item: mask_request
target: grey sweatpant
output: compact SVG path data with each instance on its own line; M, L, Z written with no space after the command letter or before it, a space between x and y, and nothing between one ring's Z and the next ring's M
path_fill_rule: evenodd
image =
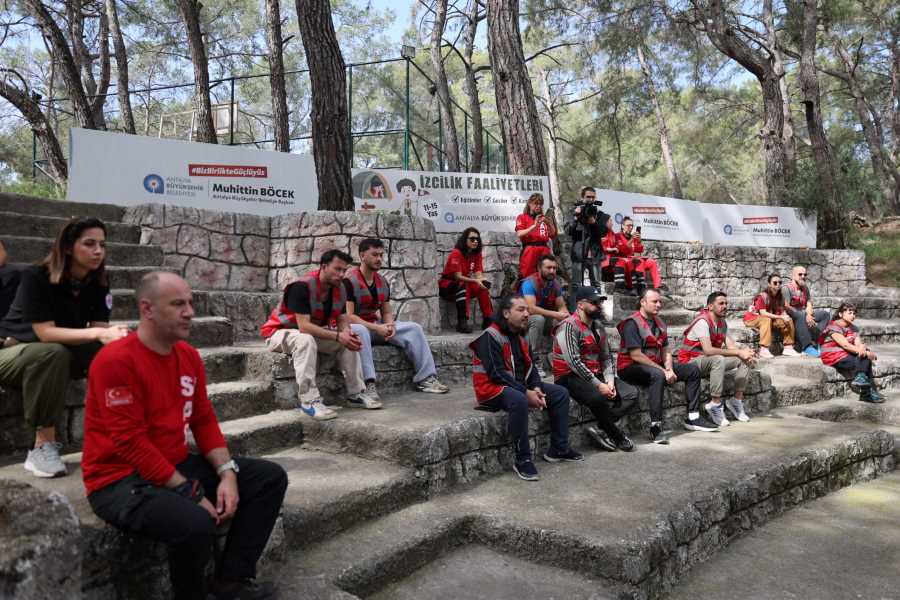
M437 373L433 357L422 327L418 323L412 322L396 321L395 335L389 340L385 340L361 324L351 324L352 330L359 335L362 341L360 356L363 376L366 381L375 380L376 374L372 350L372 346L388 344L400 347L413 364L414 371L413 382L418 383Z
M690 362L698 366L702 378L708 377L710 381L710 396L721 399L724 387L724 376L727 371L735 370L734 380L735 394L744 392L751 368L738 357L726 357L721 355L705 356L694 357Z

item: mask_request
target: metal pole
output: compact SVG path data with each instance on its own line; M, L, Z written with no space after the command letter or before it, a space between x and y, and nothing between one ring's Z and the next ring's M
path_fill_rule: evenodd
M409 170L409 160L410 130L410 59L406 57L405 62L405 122L404 135L403 158L403 170Z
M234 77L230 77L230 95L229 118L229 145L234 145L234 118L235 114L234 107Z
M348 112L349 150L349 156L351 169L353 165L354 153L353 128L352 120L353 116L352 106L353 96L353 66L351 63L348 67Z

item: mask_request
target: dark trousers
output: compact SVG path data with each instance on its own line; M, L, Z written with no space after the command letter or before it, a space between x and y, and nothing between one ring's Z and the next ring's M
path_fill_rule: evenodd
M795 350L802 351L811 345L816 346L817 336L827 327L832 317L829 312L825 310L814 310L813 317L816 323L815 328L816 331L815 336L806 322L806 310L787 310L793 321L795 333Z
M831 366L842 372L848 372L853 374L854 376L861 373L870 377L872 377L872 363L870 359L866 357L854 356L847 356Z
M636 388L620 379L616 379L615 383L617 395L611 399L601 394L597 387L577 375L570 374L556 381L568 390L572 399L587 407L596 419L598 424L614 441L620 442L625 436L613 422L628 413L637 402L639 393Z
M116 527L169 545L169 566L175 600L194 600L206 597L205 569L211 554L216 524L204 508L168 489L150 484L135 473L93 493L88 498L93 511L101 518ZM220 564L216 565L217 577L237 580L255 577L257 562L263 551L280 510L287 485L287 474L278 464L259 459L237 458L239 505L230 525ZM200 480L211 503L215 506L219 479L211 465L200 455L191 455L175 468L187 478Z
M513 442L516 462L520 463L532 459L528 433L528 402L525 394L509 387L504 387L502 393L482 404L494 409L503 410L508 413L509 435ZM541 383L541 389L545 394L551 430L551 447L554 451L563 452L569 448L568 433L568 421L569 395L565 388L555 384Z
M639 387L647 387L650 417L652 422L658 422L663 420L663 398L664 390L667 384L663 371L658 369L634 363L617 373L620 378ZM693 363L682 364L675 362L672 367L677 377L677 382L684 382L688 408L688 412L699 412L701 377L700 369Z
M597 258L588 258L572 259L571 268L571 282L567 302L567 306L570 313L574 313L576 302L576 295L578 288L582 287L583 283L585 269L587 269L589 281L591 286L598 286L602 283L600 263L603 259L602 254Z

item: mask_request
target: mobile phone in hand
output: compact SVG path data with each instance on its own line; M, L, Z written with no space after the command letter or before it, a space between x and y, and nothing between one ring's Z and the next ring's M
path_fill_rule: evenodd
M637 234L640 235L641 233L641 226L637 226L636 229Z

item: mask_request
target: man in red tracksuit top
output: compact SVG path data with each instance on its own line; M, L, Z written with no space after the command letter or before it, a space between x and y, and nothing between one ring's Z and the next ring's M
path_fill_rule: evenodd
M191 289L183 279L171 273L154 272L143 277L136 291L141 317L137 331L104 347L95 358L89 372L84 424L83 477L90 505L98 516L115 527L169 544L170 575L175 599L259 599L275 597L271 584L254 583L256 565L278 517L288 479L282 467L264 460L231 458L206 391L205 367L197 351L184 341L189 335L193 314ZM216 576L208 591L205 576L216 526L230 518L231 524L221 562L216 565ZM202 455L188 453L188 444L191 432Z

